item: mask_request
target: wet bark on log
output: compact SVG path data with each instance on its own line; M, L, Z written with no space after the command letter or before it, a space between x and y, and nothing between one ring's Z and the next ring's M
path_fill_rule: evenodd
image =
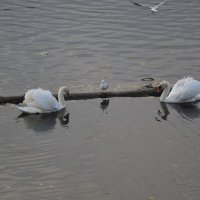
M0 96L0 104L2 104L0 105L9 103L13 104L17 104L22 103L24 99L24 95L20 96L10 96L6 97Z
M147 88L143 87L135 90L127 91L119 91L97 92L79 93L70 93L66 96L65 97L66 100L83 100L90 99L103 98L122 97L137 97L160 96L160 93L156 92L157 91L153 88ZM22 96L12 96L6 97L0 96L0 104L7 104L5 103L17 104L22 103L24 99L24 95L20 95ZM54 95L57 99L57 94L53 94Z

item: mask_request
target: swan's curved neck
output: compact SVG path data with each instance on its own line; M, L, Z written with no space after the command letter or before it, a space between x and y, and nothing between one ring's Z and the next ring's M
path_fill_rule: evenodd
M61 106L64 107L65 105L64 92L66 88L65 87L61 87L58 92L58 101Z
M166 102L166 99L170 92L170 85L167 81L166 84L166 85L163 92L162 93L160 97L160 101L162 102Z

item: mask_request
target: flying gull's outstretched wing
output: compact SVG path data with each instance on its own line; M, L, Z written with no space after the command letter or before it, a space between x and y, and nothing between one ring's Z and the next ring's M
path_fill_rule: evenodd
M135 2L131 1L130 0L131 3L137 6L138 6L150 9L150 7L145 6Z
M156 9L167 1L167 0L164 1L155 6L154 5L154 9Z

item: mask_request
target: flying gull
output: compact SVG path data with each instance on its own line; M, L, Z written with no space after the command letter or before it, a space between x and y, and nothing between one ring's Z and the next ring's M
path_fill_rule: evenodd
M154 6L150 6L152 7L142 5L136 2L130 1L132 3L137 6L138 6L149 9L153 12L152 13L159 11L157 10L158 8L159 7L167 1L168 0L164 0L164 1Z

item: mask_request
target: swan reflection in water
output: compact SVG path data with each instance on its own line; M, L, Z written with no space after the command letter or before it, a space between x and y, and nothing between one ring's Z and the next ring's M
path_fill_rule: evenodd
M100 102L100 107L102 110L104 114L104 111L106 115L107 113L107 108L109 105L109 99L103 99L101 103Z
M34 114L27 114L23 113L18 116L18 119L23 119L26 127L27 129L31 129L35 132L48 132L54 129L56 124L58 120L62 126L68 128L69 120L69 113L64 110L62 110L62 111L50 113Z
M170 116L170 111L168 110L172 109L176 110L177 113L183 118L187 120L193 120L200 117L200 109L197 103L184 103L174 104L160 103L160 107L161 106L157 113L159 117L154 118L158 121L162 121L158 118L161 118L163 120L167 120L168 116L169 114Z
M166 120L167 120L167 118L170 113L169 111L166 103L160 103L161 108L160 110L159 108L157 113L160 118L161 116L161 119ZM162 121L157 117L154 118L158 121Z

